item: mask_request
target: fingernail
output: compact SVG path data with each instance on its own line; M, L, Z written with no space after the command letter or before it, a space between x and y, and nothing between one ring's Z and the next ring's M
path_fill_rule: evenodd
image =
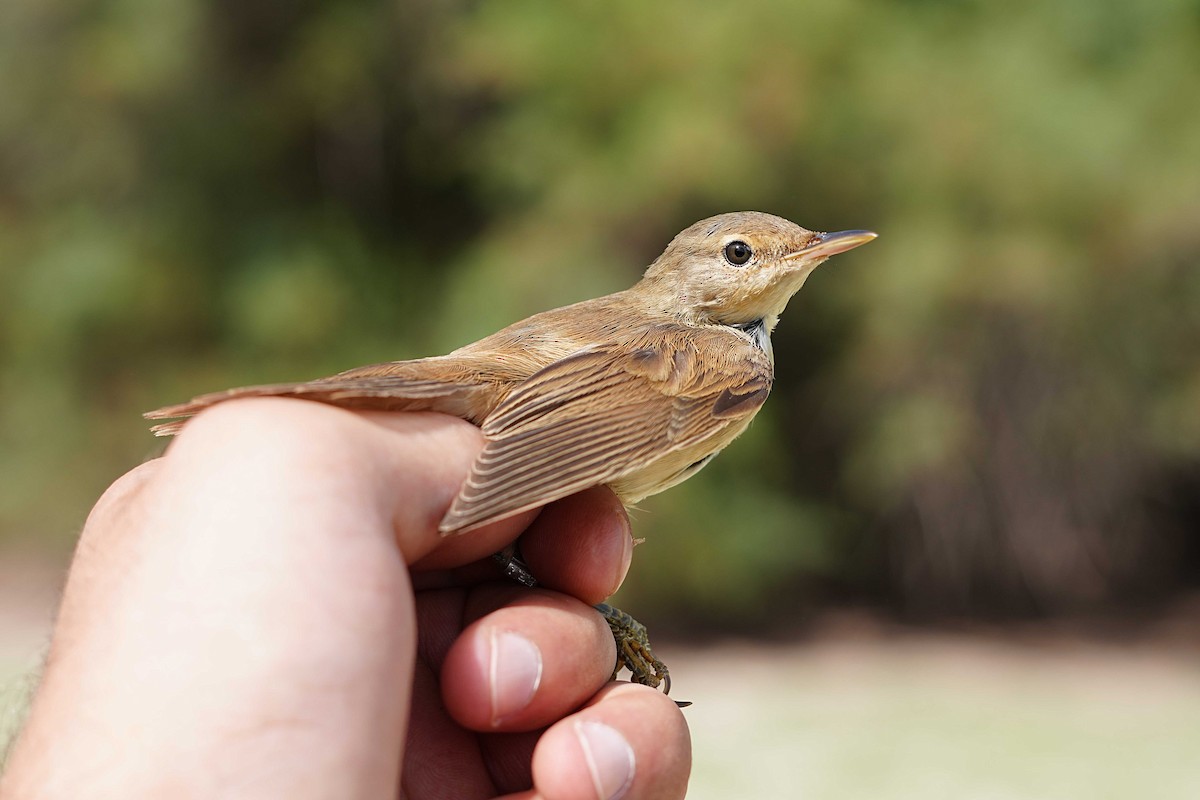
M605 724L592 721L576 721L574 727L599 800L615 800L624 796L632 784L635 772L635 759L633 751L622 735L615 729Z
M543 663L539 649L530 640L518 634L493 628L490 634L489 674L491 697L491 723L493 727L498 726L504 718L526 707L534 696L540 683Z

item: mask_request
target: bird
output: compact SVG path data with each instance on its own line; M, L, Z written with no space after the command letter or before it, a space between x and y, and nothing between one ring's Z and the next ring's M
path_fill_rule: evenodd
M627 507L693 476L745 430L766 400L775 378L771 336L787 304L816 267L831 257L873 240L878 235L865 229L818 233L771 214L747 211L721 214L697 222L677 234L632 288L533 315L445 355L367 365L315 380L244 387L204 395L145 413L150 420L169 420L151 428L157 436L173 435L203 409L237 398L268 396L300 398L358 410L441 412L465 419L481 429L486 443L438 527L443 535L459 534L598 485L608 486ZM624 644L635 679L656 686L666 669L641 644L645 632L633 630ZM617 638L620 668L622 643L613 615L606 614ZM633 619L613 608L624 626Z

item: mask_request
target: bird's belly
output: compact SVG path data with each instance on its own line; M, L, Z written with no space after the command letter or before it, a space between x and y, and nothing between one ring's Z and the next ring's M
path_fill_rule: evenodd
M731 425L711 437L689 447L670 453L638 470L611 481L607 484L625 505L632 505L647 497L663 491L682 482L696 473L705 466L727 445L747 428L750 420L748 419L740 424Z

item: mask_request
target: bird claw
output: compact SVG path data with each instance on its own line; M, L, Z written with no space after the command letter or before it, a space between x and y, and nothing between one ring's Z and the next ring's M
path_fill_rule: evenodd
M671 680L669 671L665 664L653 654L645 626L626 613L605 603L599 603L595 607L607 621L616 645L617 657L611 680L615 679L622 668L628 669L633 682L655 688L662 687L663 694L670 694ZM690 702L675 701L679 707L690 706Z
M605 603L599 603L595 607L607 621L616 646L617 658L610 680L615 680L622 667L628 669L633 682L657 689L661 686L664 694L670 694L671 680L669 671L665 664L653 654L645 626L628 614ZM507 577L530 587L536 586L537 582L520 556L518 546L514 543L492 556ZM680 708L691 706L691 701L675 701Z

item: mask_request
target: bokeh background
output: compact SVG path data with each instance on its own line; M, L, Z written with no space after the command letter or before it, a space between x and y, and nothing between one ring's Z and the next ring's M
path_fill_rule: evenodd
M739 4L392 0L6 0L0 4L0 560L0 646L46 628L59 568L90 505L111 479L159 450L139 412L225 386L322 376L357 364L442 353L533 312L626 287L686 224L723 210L769 210L814 229L873 228L881 239L822 267L792 304L776 333L777 386L751 430L699 476L634 512L641 547L621 602L678 646L677 687L712 678L711 701L695 708L698 761L692 796L795 796L787 786L823 797L1198 797L1200 732L1183 721L1200 711L1200 84L1200 2L1083 0L1005 4L950 0L748 0ZM733 755L711 739L711 723L756 743ZM23 674L30 647L11 645L7 675Z

